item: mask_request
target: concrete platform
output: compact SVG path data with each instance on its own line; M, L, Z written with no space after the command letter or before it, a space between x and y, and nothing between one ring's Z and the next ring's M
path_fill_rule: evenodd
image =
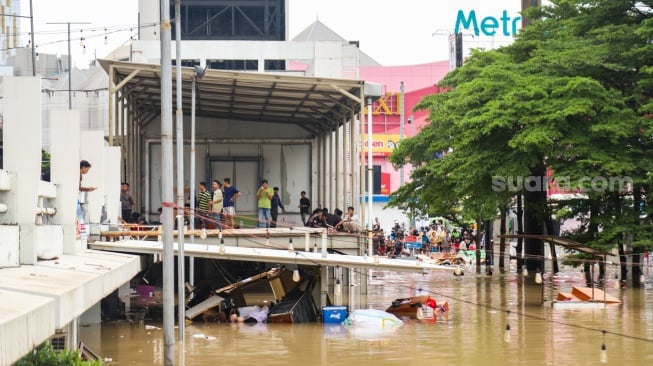
M241 261L248 261L319 266L323 265L332 266L340 266L348 268L357 268L383 270L415 272L427 272L431 270L443 270L453 272L456 266L447 266L428 263L414 259L393 259L385 257L367 257L352 255L326 254L326 248L318 248L321 252L304 251L300 249L295 250L239 247L224 245L221 251L220 245L215 244L184 244L184 255L194 257ZM100 242L88 243L89 247L100 250L146 254L162 254L162 242L155 241L125 240L116 242ZM173 243L174 252L177 253L178 243Z
M61 329L123 284L127 282L140 271L140 257L133 255L103 252L92 250L85 250L75 255L64 255L57 259L39 262L35 265L24 265L20 267L0 269L0 365L10 364L53 335L56 329Z

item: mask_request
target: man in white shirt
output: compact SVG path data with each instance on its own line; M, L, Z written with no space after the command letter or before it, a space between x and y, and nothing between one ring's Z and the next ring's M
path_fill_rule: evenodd
M354 209L351 205L347 208L347 212L343 218L335 227L342 226L344 230L351 233L355 233L360 231L360 220L358 215L354 213Z

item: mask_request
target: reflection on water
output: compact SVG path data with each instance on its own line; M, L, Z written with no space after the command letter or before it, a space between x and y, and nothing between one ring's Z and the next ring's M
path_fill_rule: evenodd
M421 288L439 301L448 301L451 309L447 317L441 317L432 322L409 321L402 327L386 330L349 328L344 326L316 324L216 324L194 323L186 327L184 344L176 343L176 364L197 365L209 364L234 365L393 365L598 365L602 338L601 330L605 329L609 364L653 364L653 289L606 289L624 303L599 310L560 310L538 304L540 299L551 300L559 290L570 291L572 286L584 286L580 273L569 272L555 278L545 277L544 288L535 285L523 286L523 278L513 273L488 277L468 271L464 277L455 279L448 273L415 274L399 273L375 273L371 281L369 299L370 308L385 309L395 298L412 296ZM112 359L111 364L163 364L163 331L160 323L146 322L135 324L108 324L80 329L80 338L101 355ZM511 343L503 342L506 323L511 326Z

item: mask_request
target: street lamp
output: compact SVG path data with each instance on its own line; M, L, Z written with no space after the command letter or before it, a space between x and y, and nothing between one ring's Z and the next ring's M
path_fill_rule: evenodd
M72 109L72 69L71 64L72 66L71 58L72 60L71 51L71 24L92 24L88 22L51 22L45 24L67 24L67 28L68 40L67 38L68 46L68 104L69 110Z

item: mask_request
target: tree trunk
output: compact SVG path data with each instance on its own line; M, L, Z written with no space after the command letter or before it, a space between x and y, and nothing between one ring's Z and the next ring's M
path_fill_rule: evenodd
M633 253L632 260L632 278L633 288L639 288L641 287L640 276L642 275L640 259L641 258L641 254L635 253Z
M500 250L499 263L499 267L502 272L505 267L505 247L506 241L504 236L506 233L506 211L505 207L502 207L500 213Z
M543 178L546 174L546 167L543 165L533 168L531 172L534 179L530 181L525 181L524 198L525 213L524 220L526 234L531 235L544 235L544 218L546 210L546 187L542 187ZM535 273L536 270L543 268L544 248L541 239L529 239L525 240L525 265L529 272Z
M551 211L549 206L547 204L547 212L545 221L547 234L548 235L556 237L559 236L559 226L556 231L556 229L554 226L554 222L551 215ZM556 273L559 272L559 267L557 259L556 247L555 243L551 241L549 244L551 255L552 269L552 273ZM542 270L543 272L545 268L546 264L544 261Z
M485 237L484 242L485 240L486 263L486 274L491 275L492 273L491 268L493 264L493 260L494 256L492 239L493 223L492 219L485 222L485 228L484 233ZM480 257L480 252L479 255Z
M476 224L477 229L475 233L475 238L472 239L476 242L475 256L476 254L476 261L477 273L480 273L481 259L481 250L480 246L481 240L481 230L482 226L481 225L482 223L479 217L478 219L477 217Z
M523 213L522 196L520 193L517 197L517 234L520 235L524 234L523 227ZM523 264L522 250L523 246L523 238L518 236L516 249L517 265L518 270L522 268Z
M624 247L623 243L618 243L617 248L618 246L618 250L620 262L619 264L620 270L620 276L619 280L621 281L621 284L625 284L625 282L627 279L628 270L627 265L627 258Z
M592 265L589 261L585 261L583 265L586 283L587 288L588 287L592 287L593 285L593 275L591 267Z
M632 243L631 245L632 249L631 253L633 254L631 263L632 267L631 274L632 272L632 278L633 288L639 288L641 284L640 282L641 270L640 257L641 257L639 248L632 247ZM643 188L639 186L633 187L633 202L634 216L637 223L641 225L641 220L639 220L640 210L640 206L642 201L642 197L641 192ZM632 236L631 243L635 241L636 237Z

